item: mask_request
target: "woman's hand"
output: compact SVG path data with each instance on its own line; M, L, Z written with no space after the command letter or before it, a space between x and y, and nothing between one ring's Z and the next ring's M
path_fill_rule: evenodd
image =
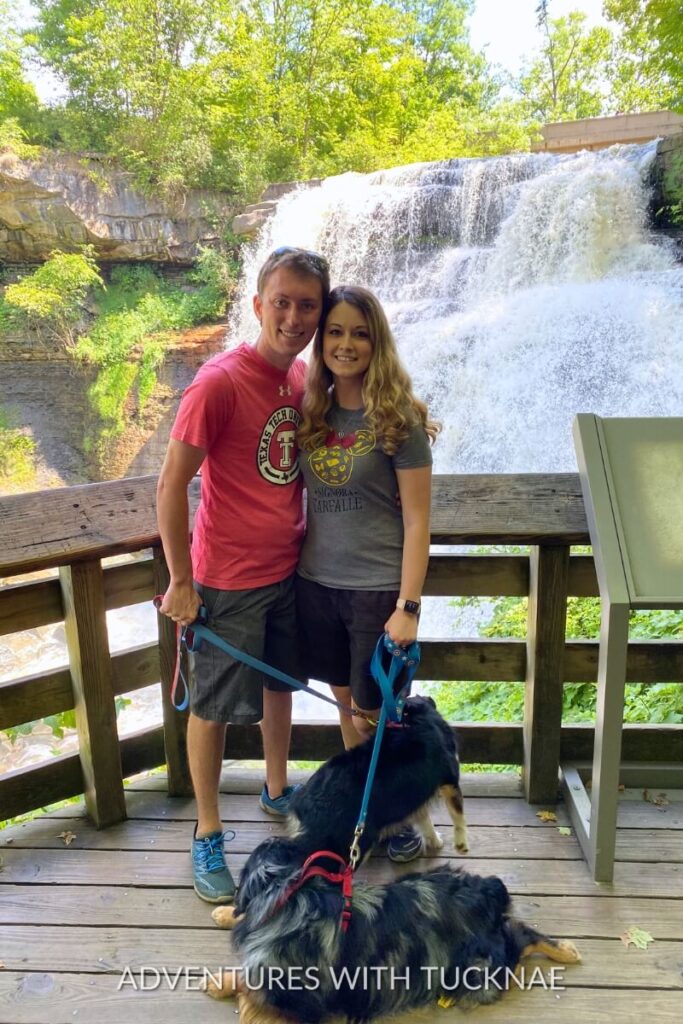
M408 646L416 640L418 628L418 617L397 608L392 614L385 624L384 628L386 633L388 633L392 641L400 646Z
M191 581L187 583L171 583L165 594L159 609L161 613L167 616L182 626L189 626L197 617L202 602Z

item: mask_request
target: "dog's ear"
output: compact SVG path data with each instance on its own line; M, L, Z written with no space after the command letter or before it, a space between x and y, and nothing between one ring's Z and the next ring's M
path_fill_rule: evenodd
M425 698L426 700L430 705L433 709L436 709L436 703L434 699L430 696L426 696Z

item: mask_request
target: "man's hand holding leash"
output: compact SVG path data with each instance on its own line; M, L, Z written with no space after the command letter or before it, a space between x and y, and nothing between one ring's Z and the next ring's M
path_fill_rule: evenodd
M184 583L171 583L165 593L159 607L159 611L170 618L181 626L185 627L191 625L197 618L201 604L201 600L191 581Z

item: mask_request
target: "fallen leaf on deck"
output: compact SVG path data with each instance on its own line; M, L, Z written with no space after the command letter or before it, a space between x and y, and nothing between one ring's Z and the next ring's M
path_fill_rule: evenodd
M648 932L636 926L631 926L627 931L620 936L621 940L627 948L631 944L641 950L646 950L651 942L655 941L652 935Z
M543 822L552 822L557 821L557 817L555 813L551 811L545 810L540 811L536 812L536 816Z
M659 793L656 797L652 799L652 803L657 806L660 807L668 805L669 803L665 793Z
M566 836L570 836L572 835L571 828L562 826L558 826L558 831L561 835Z
M74 840L77 836L73 832L69 831L63 831L56 837L63 840L65 846L69 846Z

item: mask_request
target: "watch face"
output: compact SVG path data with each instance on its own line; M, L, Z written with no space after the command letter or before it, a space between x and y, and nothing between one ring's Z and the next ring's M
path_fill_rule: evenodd
M409 600L405 600L404 605L404 610L409 613L415 615L419 614L420 608L419 602Z

